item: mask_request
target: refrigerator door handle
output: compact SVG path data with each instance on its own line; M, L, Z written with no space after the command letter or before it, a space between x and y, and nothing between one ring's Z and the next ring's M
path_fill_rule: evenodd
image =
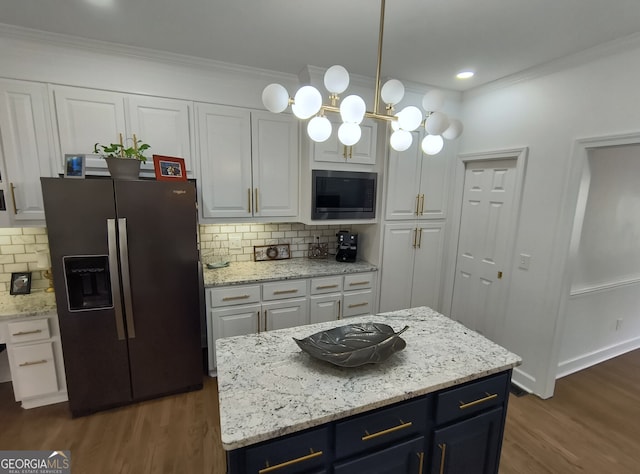
M112 293L116 327L118 340L125 340L125 335L121 302L120 284L118 278L118 255L116 241L116 226L115 219L107 219L108 250L109 248L108 256L110 271L110 280Z
M118 230L120 257L121 272L122 280L123 292L125 307L125 315L127 327L128 338L131 339L135 338L134 315L133 316L132 296L130 280L127 229L126 218L118 218Z

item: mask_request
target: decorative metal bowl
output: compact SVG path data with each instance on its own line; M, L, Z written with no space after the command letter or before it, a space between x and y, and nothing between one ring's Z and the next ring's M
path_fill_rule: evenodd
M398 336L408 329L408 325L396 333L390 326L380 323L364 323L360 324L351 324L316 333L303 339L292 338L303 351L315 358L343 367L355 367L371 363L379 363L385 361L394 353L403 350L406 346L406 342Z

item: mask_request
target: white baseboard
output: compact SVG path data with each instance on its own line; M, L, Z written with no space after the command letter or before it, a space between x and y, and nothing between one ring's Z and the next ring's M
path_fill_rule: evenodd
M640 337L611 346L600 349L566 361L561 361L558 365L556 379L558 379L600 363L623 354L640 348Z
M533 389L535 386L536 379L529 374L517 367L513 369L512 379L511 382L519 388L529 393L536 393Z

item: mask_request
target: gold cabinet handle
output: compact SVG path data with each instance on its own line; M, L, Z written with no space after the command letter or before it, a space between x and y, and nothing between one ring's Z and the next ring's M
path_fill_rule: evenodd
M224 297L223 296L222 301L230 301L237 300L246 299L250 297L251 296L246 294L244 295L234 296Z
M503 272L502 271L498 271L497 276L498 279L502 279L503 275Z
M418 474L422 474L423 470L424 460L424 452L418 452L420 453L416 453L419 459L419 465Z
M17 208L15 194L15 190L16 186L12 183L14 182L10 182L10 188L12 200L14 215L17 215Z
M401 420L399 420L401 424L391 428L374 433L370 434L365 429L365 434L362 438L362 441L366 441L372 439L404 429L412 426L412 422L406 422L406 423Z
M352 159L353 153L353 146L349 146L349 158Z
M418 193L416 196L415 211L415 215L418 216L419 214L419 210L420 196Z
M417 228L413 230L414 235L413 240L413 248L417 248Z
M266 331L268 330L267 325L267 310L264 310L264 325L263 330Z
M38 329L34 330L26 331L22 331L15 333L13 333L12 336L21 336L33 334L37 334L42 332L42 330L41 329Z
M486 396L480 399L470 402L466 403L462 401L458 402L460 403L459 409L465 409L485 402L489 401L498 397L498 394L490 394L487 392L485 392Z
M275 295L284 294L297 293L298 291L298 289L290 289L286 290L276 290L272 293Z
M258 474L266 474L292 465L312 459L319 457L323 455L323 451L314 452L313 449L310 449L310 454L291 460L272 466L268 466L268 461L266 467L258 471Z
M347 151L347 146L345 145L343 145L343 156L345 159L346 160L348 156Z
M248 213L251 214L252 210L252 201L251 190L249 187L247 191L248 195Z
M366 306L368 305L368 302L361 302L363 303L359 303L349 304L348 308L353 308L357 307Z
M334 284L330 285L321 285L316 287L316 289L327 289L334 288L338 287L338 284Z
M47 363L47 360L40 360L36 361L30 361L19 364L19 367L22 367L36 365Z
M444 474L445 461L446 453L446 443L441 443L443 444L438 444L438 446L441 450L441 455L440 468L439 472L440 474Z
M353 286L354 286L370 284L370 281L358 281L356 282L352 282L348 285Z
M338 300L338 318L336 319L340 320L341 318L341 302L342 301Z
M424 211L425 194L420 194L420 206L419 215L423 215Z
M418 241L417 248L421 248L421 244L422 234L423 229L421 228L419 228L418 231Z
M254 208L256 213L258 213L259 212L258 199L259 192L257 186L255 189L255 193Z

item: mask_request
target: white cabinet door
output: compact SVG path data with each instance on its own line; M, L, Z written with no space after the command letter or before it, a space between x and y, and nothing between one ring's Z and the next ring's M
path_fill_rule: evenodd
M288 328L302 325L309 324L309 315L307 298L297 298L265 303L263 303L262 307L264 318L263 326L267 331L271 330Z
M260 330L259 322L261 310L260 304L255 304L251 305L242 305L210 309L209 314L208 328L210 332L208 342L209 369L212 370L216 367L215 352L215 341L220 338L256 333Z
M440 301L441 275L444 239L444 223L417 223L417 246L415 250L415 258L411 296L410 307L427 306L439 310Z
M205 104L197 104L200 173L199 174L202 198L200 204L203 218L244 217L250 217L252 213L251 144L251 124L249 111L237 108Z
M316 323L336 320L340 318L342 294L340 293L333 293L334 294L311 295L309 301L310 308L309 309L310 323Z
M193 165L191 145L192 122L191 115L191 102L172 99L129 95L127 99L128 103L128 136L135 134L137 138L151 145L149 158L152 154L184 158L187 171L193 171Z
M253 208L254 216L277 217L296 216L298 212L298 123L289 115L278 115L266 112L251 112L252 143Z
M377 131L377 123L372 119L364 119L360 126L362 134L358 143L352 147L346 147L338 140L338 129L341 123L339 117L331 115L330 119L333 128L331 136L325 142L315 143L309 139L311 148L311 154L315 162L341 163L374 165L376 161ZM305 124L305 134L306 132L306 122Z
M11 353L15 366L12 372L15 396L17 400L22 400L57 392L59 388L53 351L53 342L44 342L42 343L27 345L21 345L10 348Z
M43 200L40 183L40 177L54 177L51 142L52 143L51 131L47 117L47 93L45 85L27 82L2 80L0 84L0 123L1 155L4 160L6 176L0 176L0 184L4 191L6 205L11 215L11 221L21 225L25 221L44 222Z

